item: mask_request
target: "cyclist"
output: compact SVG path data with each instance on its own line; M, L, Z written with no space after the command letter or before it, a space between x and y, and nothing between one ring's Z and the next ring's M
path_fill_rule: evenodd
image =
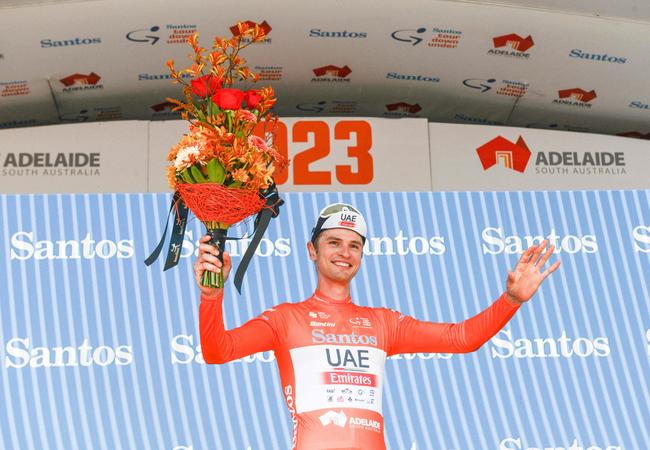
M218 259L215 247L208 245L209 236L202 237L194 274L201 291L199 319L202 351L205 362L220 364L259 352L273 350L278 364L284 397L293 423L292 448L300 450L385 449L382 409L382 388L386 358L394 354L423 352L465 353L477 350L505 325L524 302L530 299L545 278L559 267L560 260L542 270L554 249L552 245L546 250L547 241L530 247L523 254L514 270L508 274L505 292L484 311L458 324L425 322L390 309L359 306L350 298L350 283L360 267L367 233L366 223L360 212L350 204L332 204L321 211L307 246L309 257L314 263L317 273L317 287L309 299L296 303L285 303L275 306L237 328L225 331L222 311L223 289L203 287L200 283L203 270L222 271L226 280L231 268L231 258L225 251L222 264Z

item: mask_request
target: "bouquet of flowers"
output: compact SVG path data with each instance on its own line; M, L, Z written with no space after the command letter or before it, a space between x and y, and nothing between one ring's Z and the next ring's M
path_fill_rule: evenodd
M197 33L187 39L194 52L191 67L177 71L171 59L167 63L174 81L182 85L185 101L167 98L189 123L189 130L171 150L168 156L169 165L167 174L170 186L174 189L176 202L183 202L205 225L212 238L211 243L218 246L222 256L228 227L265 209L267 216L277 216L280 203L273 175L287 166L288 160L272 145L277 118L270 111L276 100L272 87L244 90L231 87L235 82L258 81L258 76L249 70L244 59L239 54L241 50L265 38L265 29L251 22L239 22L233 29L233 38L215 38L210 51L199 46ZM205 271L201 283L206 286L223 287L223 275ZM259 234L260 218L258 214L256 227ZM255 237L248 248L256 246Z

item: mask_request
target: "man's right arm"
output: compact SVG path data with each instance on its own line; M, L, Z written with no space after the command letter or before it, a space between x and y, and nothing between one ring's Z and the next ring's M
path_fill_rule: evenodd
M201 346L204 360L209 364L221 364L253 354L264 351L272 350L274 346L274 332L269 323L263 319L264 316L253 319L239 327L226 331L224 325L222 304L223 300L223 290L216 298L209 298L202 295L199 311L199 319Z
M218 250L213 246L208 244L211 236L205 235L200 240L198 259L194 265L195 279L201 293L201 300L199 310L199 322L201 346L204 359L206 363L221 364L262 351L272 350L274 341L274 332L266 315L251 320L239 327L228 331L225 330L222 307L224 292L223 287L217 288L202 286L201 281L203 272L207 270L217 273L223 270L224 282L228 279L231 267L231 259L228 253L224 251L223 262L218 259Z

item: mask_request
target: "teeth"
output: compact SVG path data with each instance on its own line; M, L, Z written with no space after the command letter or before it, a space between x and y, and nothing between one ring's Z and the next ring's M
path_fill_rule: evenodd
M350 267L351 265L347 263L339 262L334 262L335 265L343 267Z

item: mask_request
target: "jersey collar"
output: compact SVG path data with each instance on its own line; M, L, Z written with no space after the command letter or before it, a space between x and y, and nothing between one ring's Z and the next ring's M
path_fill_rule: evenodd
M317 289L316 290L311 298L321 303L332 305L347 305L352 303L351 295L343 299L334 299L327 296Z

